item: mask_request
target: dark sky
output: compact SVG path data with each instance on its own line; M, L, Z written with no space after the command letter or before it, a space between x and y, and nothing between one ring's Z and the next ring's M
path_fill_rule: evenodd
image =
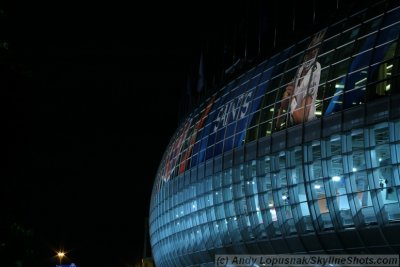
M53 250L63 246L69 252L69 258L79 266L127 266L142 256L144 229L144 219L148 214L151 188L157 168L167 144L178 124L179 112L187 71L199 55L198 37L192 32L186 32L185 19L193 23L191 16L181 14L176 10L177 6L137 5L133 2L125 4L99 4L87 6L66 3L40 6L36 5L27 7L9 6L5 8L8 26L7 31L13 68L6 74L8 89L2 93L3 110L7 115L7 141L4 145L8 152L6 187L2 188L8 205L5 215L10 222L16 221L26 228L34 230L39 240L35 246L38 259L44 266L55 265L52 260Z
M143 254L144 219L148 214L152 184L163 153L182 115L187 77L195 84L200 52L204 48L209 73L220 73L222 66L228 66L234 59L243 56L245 36L248 36L248 57L258 55L258 30L245 31L245 25L254 24L263 27L261 56L273 53L272 21L281 21L279 30L285 28L289 33L277 41L281 47L296 40L299 31L293 33L290 20L274 17L273 12L278 8L283 16L291 12L283 6L255 4L247 7L240 4L225 6L198 1L174 4L170 1L141 3L133 1L87 4L55 1L51 3L20 6L15 3L0 6L4 11L2 33L9 44L8 54L2 65L1 107L6 137L2 143L3 151L7 151L6 172L2 178L1 199L2 227L6 228L15 222L36 233L35 251L41 266L54 266L53 251L64 246L71 261L80 266L130 266ZM312 23L312 1L306 1L307 8L301 11L297 23L300 28ZM208 75L208 86L217 85L221 77ZM263 20L259 20L260 13L254 11L259 5L267 9ZM331 9L337 1L329 1Z

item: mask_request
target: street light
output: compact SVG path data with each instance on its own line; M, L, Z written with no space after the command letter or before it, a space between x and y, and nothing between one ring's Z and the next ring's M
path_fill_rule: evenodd
M65 253L61 251L57 253L57 257L59 257L60 263L61 266L62 264L62 259L65 255Z

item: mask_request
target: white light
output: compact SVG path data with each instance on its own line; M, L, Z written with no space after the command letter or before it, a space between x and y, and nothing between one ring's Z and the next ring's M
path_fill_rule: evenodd
M286 200L287 198L286 194L285 196L284 194L282 197L283 200Z
M337 182L341 180L341 177L339 176L333 176L332 179L333 181Z
M252 182L253 186L255 183L253 180Z
M272 207L273 207L273 204L271 203L267 206Z
M352 168L353 172L356 172L357 170L358 169L354 167Z
M197 207L195 205L191 205L193 206L191 207L195 209Z
M380 163L382 160L382 158L377 159L379 160Z
M314 186L315 189L320 189L321 187L322 186L317 184L315 185Z
M355 85L358 85L365 82L367 79L368 78L364 78L360 80L356 82L355 81Z

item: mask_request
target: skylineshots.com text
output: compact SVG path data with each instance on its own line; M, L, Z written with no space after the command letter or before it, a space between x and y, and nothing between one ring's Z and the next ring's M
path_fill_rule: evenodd
M232 265L237 266L252 266L256 265L267 266L285 266L289 265L294 266L301 266L320 265L325 266L329 264L352 266L373 266L377 265L382 266L398 266L399 262L399 255L216 255L215 260L216 266L228 266Z

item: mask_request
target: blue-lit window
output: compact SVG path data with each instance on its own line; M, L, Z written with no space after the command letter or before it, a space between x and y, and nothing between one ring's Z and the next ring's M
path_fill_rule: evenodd
M236 134L235 133L234 140L234 146L235 148L240 146L244 143L245 139L246 131L241 131L243 132L240 132Z
M249 114L248 119L249 122L253 120L253 117L256 115L254 114L258 114L260 113L255 113L260 110L261 100L262 102L263 97L259 97L261 98L258 98L254 100L253 101L251 105Z
M242 84L234 91L233 98L235 98L244 93L245 93L246 90L248 86L248 81L244 81L244 83Z
M256 87L259 82L261 75L261 73L258 74L252 78L251 79L249 82L248 87L248 89L252 89Z
M223 142L219 142L215 144L214 149L214 155L220 155L222 152L223 146Z
M218 142L223 140L224 138L225 132L225 128L221 128L223 129L219 129L216 134L216 139L212 140L211 144L210 142L208 143L209 145L215 143L215 141ZM215 134L211 134L209 138L209 141L211 137L212 139L212 136L215 136Z
M270 68L264 71L261 76L259 82L259 84L263 83L269 80L274 69L271 66ZM260 90L257 92L257 96L263 95L265 92L265 90ZM274 61L270 61L268 63L272 62Z
M198 141L194 144L193 149L193 154L196 154L198 152L200 145L200 141ZM199 131L198 138L200 134L200 133ZM199 138L196 139L201 140Z
M371 50L366 51L366 52L359 54L352 59L352 62L351 62L349 71L350 73L363 68L367 67L370 62L373 51Z
M217 134L216 133L212 133L208 136L207 141L207 146L210 146L214 144L216 139ZM220 132L224 130L223 128L222 130L218 131ZM221 140L220 138L218 141ZM205 140L207 139L202 139Z
M246 118L241 119L237 122L236 131L238 133L246 129L247 125L247 123L248 117L244 117Z
M366 38L359 40L356 44L356 52L361 52L367 50L369 50L374 45L376 38L377 34L376 33L371 35ZM368 53L362 54L362 57L359 55L354 59L350 71L352 71L356 69L356 67L362 67L367 65L371 56L371 51L366 52Z
M326 84L325 91L324 95L330 98L325 98L323 102L323 110L324 110L323 114L326 115L334 113L342 110L343 102L343 93L345 81L346 76L341 78L337 79Z
M226 132L225 136L228 137L232 136L234 134L236 125L236 122L234 122L230 124L226 127Z
M206 156L205 160L207 160L213 157L214 153L213 151L214 149L214 145L211 145L213 146L207 148L206 151Z
M367 69L365 69L351 74L347 77L346 90L344 97L344 108L346 109L364 103L364 97L366 88L367 78L368 76Z
M224 152L231 150L233 147L233 137L228 137L230 138L226 138L224 142Z
M385 27L393 24L399 22L400 13L400 9L398 6L396 9L392 10L386 14L385 13L384 20L382 25L383 29Z

